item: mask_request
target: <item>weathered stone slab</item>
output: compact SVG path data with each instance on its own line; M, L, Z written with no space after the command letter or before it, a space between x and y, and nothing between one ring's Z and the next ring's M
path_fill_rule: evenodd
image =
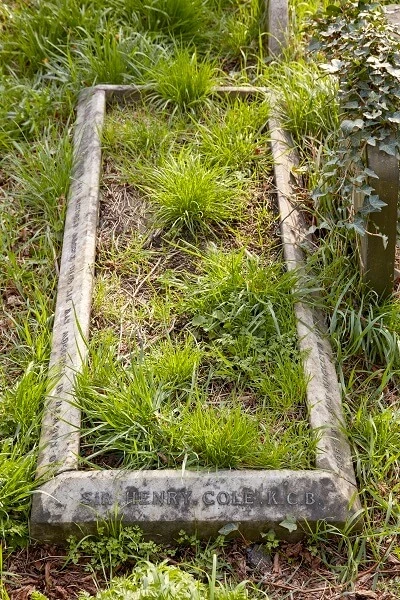
M97 520L115 516L117 510L124 523L140 525L144 532L154 538L171 542L181 529L191 533L197 533L203 538L218 535L218 530L228 523L235 523L247 540L258 540L261 533L273 528L281 538L295 539L303 535L303 527L307 530L322 519L339 524L344 522L349 514L349 500L355 489L344 480L329 472L317 471L219 471L215 473L186 471L128 471L71 472L61 474L44 485L34 504L31 521L31 532L33 537L48 541L58 541L61 534L79 532L77 525L88 531L94 531ZM291 535L287 529L279 524L288 517L295 518L298 527Z
M276 56L280 55L285 47L286 47L289 33L289 15L288 0L266 0L267 12L267 17L268 51L271 56Z
M66 218L53 331L52 348L49 369L56 382L46 401L40 443L41 450L38 463L39 475L51 467L57 472L78 468L80 411L71 403L75 373L79 371L87 353L86 341L89 333L90 314L93 282L99 197L99 184L101 161L100 133L105 111L105 92L94 88L83 92L78 105L77 118L74 137L74 162Z
M240 523L240 530L249 539L258 539L263 531L273 528L283 538L298 539L304 527L313 527L321 518L340 526L359 509L349 447L340 427L342 419L339 390L327 340L317 331L318 320L316 313L301 303L296 305L300 346L307 353L305 363L310 380L308 394L311 427L321 433L315 471L184 471L130 471L118 470L81 472L77 470L80 412L71 404L74 378L85 360L91 300L101 161L100 134L104 116L105 101L137 98L139 86L101 86L84 91L80 98L74 142L75 160L65 231L54 329L51 367L60 369L58 383L46 403L39 461L39 474L54 465L56 476L39 488L33 499L31 530L33 537L46 541L60 541L73 531L81 535L94 530L98 519L114 516L117 509L125 524L139 524L149 536L170 540L182 529L206 537L214 535L227 523ZM290 182L291 172L287 142L275 124L271 121L279 203L281 212L283 241L288 269L301 268L303 259L300 247L304 240L304 228L299 214L289 201L292 191ZM243 95L266 94L265 88L215 88L215 94ZM279 524L288 516L298 522L298 528L291 533Z
M340 390L323 319L317 311L304 303L296 303L295 308L299 346L304 353L304 366L309 379L307 391L307 400L311 427L320 433L316 463L318 468L331 470L355 485L355 478L349 445L343 431L343 419ZM297 162L292 150L293 146L288 135L283 132L275 119L270 119L270 125L272 149L275 165L275 178L281 223L281 231L285 260L289 270L297 269L301 279L301 271L304 265L304 257L302 248L307 242L307 230L300 211L296 209L295 199L296 195L294 186L295 180L293 173Z
M366 149L365 161L369 169L375 172L378 178L373 177L369 178L369 184L373 190L386 205L381 211L369 214L366 221L367 234L358 237L360 253L361 270L364 281L370 289L376 292L379 297L389 296L393 291L395 272L395 252L397 232L397 211L399 196L399 186L400 172L398 159L381 151L376 147L368 145ZM388 23L393 26L397 27L400 37L400 5L395 4L383 6ZM362 206L364 197L356 193L354 197L354 207L356 212ZM400 131L396 134L400 137Z
M381 151L377 147L367 146L366 157L368 168L375 172L378 178L373 177L369 178L369 184L373 190L386 205L379 212L369 213L366 222L367 233L359 238L361 269L365 283L381 297L390 295L393 291L395 263L395 252L397 232L397 213L399 194L399 181L400 175L398 159ZM356 211L362 206L363 198L355 195L354 205Z

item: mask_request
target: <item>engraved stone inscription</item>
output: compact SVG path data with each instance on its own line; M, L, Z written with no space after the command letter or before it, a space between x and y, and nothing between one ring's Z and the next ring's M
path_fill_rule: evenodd
M194 495L192 490L186 487L178 488L168 488L161 490L142 489L130 486L124 490L118 500L110 492L87 492L81 493L81 503L87 505L95 507L100 506L112 506L117 500L125 506L133 508L137 506L143 507L151 505L159 507L173 507L186 509L192 506L196 506L200 503L203 508L219 506L246 507L291 506L311 506L317 503L318 499L314 491L289 492L285 489L269 489L244 487L237 490L222 490L208 489L198 496Z

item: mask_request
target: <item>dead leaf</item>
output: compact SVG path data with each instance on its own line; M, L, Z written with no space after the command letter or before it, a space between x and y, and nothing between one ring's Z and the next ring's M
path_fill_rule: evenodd
M282 571L281 569L280 562L279 553L277 553L274 555L273 566L273 573L279 575L281 575Z
M15 295L11 295L7 297L6 304L11 307L19 306L22 304L22 300L17 296Z
M303 549L303 545L300 541L295 544L289 544L286 549L285 553L287 557L295 557L299 556L302 553Z
M45 567L45 581L46 589L50 591L53 586L53 582L50 573L51 569L51 565L52 566L50 562L46 562Z

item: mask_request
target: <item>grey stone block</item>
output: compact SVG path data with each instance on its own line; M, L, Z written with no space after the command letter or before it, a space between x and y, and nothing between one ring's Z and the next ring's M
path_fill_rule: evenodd
M138 525L150 537L164 541L173 541L181 529L204 538L218 535L218 531L228 523L235 523L247 540L260 539L260 533L274 529L280 538L297 539L322 519L337 524L343 523L349 515L349 501L354 492L353 486L333 473L320 471L219 471L215 472L173 471L109 471L62 473L45 484L35 498L31 520L31 532L33 537L48 541L57 541L68 533L95 532L97 520L119 516L125 524ZM291 533L281 524L288 517L295 518L299 529Z
M366 157L368 168L375 172L378 178L369 178L369 184L373 190L386 205L378 212L370 213L366 220L366 228L368 233L359 237L361 268L365 283L381 297L388 296L393 292L395 261L395 252L397 232L397 216L399 193L399 180L400 176L398 159L381 151L377 147L367 146ZM362 205L363 199L356 195L355 204L356 211ZM385 243L382 237L385 236Z
M391 4L389 5L385 5L384 4L383 9L386 15L387 20L391 25L396 26L398 27L399 35L400 33L400 4Z
M287 44L287 41L289 33L289 17L288 0L266 0L267 10L267 18L268 50L270 55L275 56L280 55Z

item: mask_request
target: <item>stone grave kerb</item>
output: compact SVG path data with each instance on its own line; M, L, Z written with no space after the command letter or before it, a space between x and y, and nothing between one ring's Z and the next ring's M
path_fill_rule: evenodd
M360 510L350 448L345 433L340 391L329 343L320 314L308 304L297 302L295 306L299 348L304 354L304 368L308 379L307 402L311 428L319 435L314 470L139 470L79 470L79 452L80 412L73 399L75 377L86 361L94 271L97 220L99 209L101 160L101 133L107 106L117 101L133 102L147 92L147 87L102 85L83 90L79 97L74 135L74 157L61 260L49 372L58 380L46 399L38 461L38 476L48 478L34 493L30 525L32 537L41 541L60 542L72 533L81 536L95 531L99 520L115 517L116 511L125 525L137 525L150 537L171 542L181 529L203 537L215 536L225 524L235 523L247 540L255 540L272 528L281 539L298 539L322 520L340 527L359 516ZM274 161L276 193L280 212L282 241L287 268L302 271L304 264L302 247L307 235L300 211L296 207L293 173L296 160L290 140L274 117L269 123ZM252 97L258 95L272 97L265 88L239 87L219 87L214 89L214 95ZM284 525L287 518L296 523L296 529L290 532Z

